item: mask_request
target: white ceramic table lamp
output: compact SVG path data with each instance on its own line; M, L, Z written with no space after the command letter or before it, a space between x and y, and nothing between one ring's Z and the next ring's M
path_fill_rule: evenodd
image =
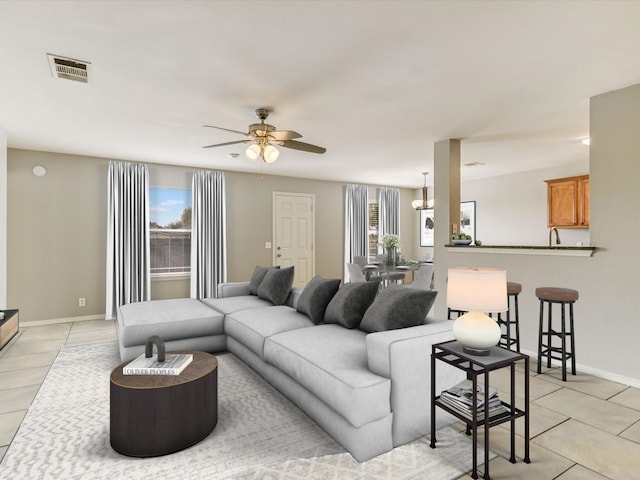
M500 341L501 329L495 320L486 315L486 313L506 312L507 308L507 288L506 271L492 268L457 267L448 269L447 292L447 306L452 309L468 312L455 320L453 327L453 332L456 339L463 345L463 349L466 353L476 355L488 355L490 347L494 346Z

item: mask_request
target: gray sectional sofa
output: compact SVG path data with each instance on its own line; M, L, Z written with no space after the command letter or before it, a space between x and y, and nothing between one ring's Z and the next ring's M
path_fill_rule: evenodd
M428 318L420 325L368 333L358 328L347 328L338 323L325 323L316 315L325 308L309 307L309 296L299 289L290 289L283 303L278 305L257 294L250 281L219 284L218 297L200 301L192 299L163 300L126 305L120 308L118 318L118 338L123 361L143 353L144 343L150 335L160 335L168 349L196 349L214 352L227 350L245 362L292 401L358 460L362 462L427 434L430 429L430 353L432 344L453 339L450 322ZM438 366L436 383L439 391L462 380L461 371L443 364ZM453 422L454 418L438 409L437 426ZM349 297L343 306L355 312L353 298ZM325 281L323 296L331 296ZM386 315L390 310L388 306L378 311ZM346 292L349 288L347 284L339 290ZM301 308L301 298L307 306ZM367 310L377 306L375 301ZM325 305L328 316L330 307Z

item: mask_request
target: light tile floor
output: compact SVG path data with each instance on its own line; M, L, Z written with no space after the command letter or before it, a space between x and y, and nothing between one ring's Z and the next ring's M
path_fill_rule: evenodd
M604 479L625 480L640 478L640 390L588 375L569 376L567 382L562 382L557 369L546 369L541 375L531 370L531 422L530 465L522 462L524 429L522 418L516 422L516 464L509 463L509 423L492 428L490 432L490 449L498 455L490 464L491 477L495 480L507 479L536 480L600 480ZM65 344L95 343L116 340L114 322L97 320L22 328L16 337L0 351L0 460L4 455L8 447L59 350ZM490 384L497 388L502 398L508 398L509 382L509 370L504 369L491 374ZM518 406L522 406L523 368L519 367L516 376ZM470 474L460 477L461 480L471 480ZM464 430L464 425L458 424L459 430ZM530 364L535 370L535 361Z

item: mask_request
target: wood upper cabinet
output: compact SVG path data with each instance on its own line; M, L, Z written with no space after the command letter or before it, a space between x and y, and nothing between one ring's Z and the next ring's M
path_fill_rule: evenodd
M589 175L570 177L550 180L546 180L547 186L548 216L548 227L576 228L588 228L590 218L589 195Z

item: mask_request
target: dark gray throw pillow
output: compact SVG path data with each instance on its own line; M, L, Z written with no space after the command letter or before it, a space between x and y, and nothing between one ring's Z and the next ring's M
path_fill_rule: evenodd
M334 296L327 307L324 318L325 323L336 323L348 328L356 328L360 323L365 312L373 302L378 291L379 285L377 282L354 282L343 285Z
M316 274L305 287L300 295L297 305L297 311L307 316L312 320L314 324L318 324L323 323L325 313L327 306L338 290L341 282L341 279L325 279Z
M408 288L402 288L398 286L392 286L383 290L365 313L359 328L366 332L372 332L403 328L424 324L426 317L436 298L437 292L425 290Z
M270 301L276 305L283 305L286 301L292 287L294 276L294 268L292 265L291 267L280 269L273 268L268 271L258 289L258 297Z
M279 269L281 266L268 267L260 266L256 266L250 280L249 287L249 291L251 295L258 295L258 289L268 271L271 269Z

